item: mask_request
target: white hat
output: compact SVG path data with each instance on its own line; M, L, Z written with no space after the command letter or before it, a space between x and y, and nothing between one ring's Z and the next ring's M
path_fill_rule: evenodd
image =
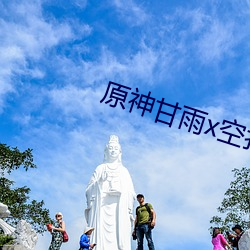
M92 227L86 227L84 231L84 235L85 234L90 231L93 231L95 229Z
M63 217L63 214L61 212L57 212L55 215L55 216L60 215Z

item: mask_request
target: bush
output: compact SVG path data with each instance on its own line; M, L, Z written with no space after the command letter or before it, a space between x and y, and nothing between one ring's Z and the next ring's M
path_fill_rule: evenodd
M0 234L0 247L2 247L4 245L12 245L14 242L14 238L12 236L8 235Z

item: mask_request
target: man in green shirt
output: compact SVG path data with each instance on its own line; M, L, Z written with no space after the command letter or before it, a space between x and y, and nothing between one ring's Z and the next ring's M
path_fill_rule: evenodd
M138 194L137 197L137 201L138 201L140 205L136 208L136 213L135 224L133 235L136 235L138 244L138 250L143 250L143 242L144 236L145 234L148 244L148 246L149 250L155 250L154 245L152 238L152 229L154 228L156 220L156 214L151 204L149 203L145 203L144 201L144 197L142 194Z

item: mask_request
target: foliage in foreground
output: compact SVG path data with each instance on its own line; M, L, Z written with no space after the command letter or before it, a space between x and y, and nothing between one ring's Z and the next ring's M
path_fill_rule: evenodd
M12 245L14 242L14 240L12 236L8 235L0 234L0 247L2 247L4 245Z
M23 152L19 151L18 148L11 148L5 144L0 144L0 202L6 204L11 212L11 217L5 219L6 222L15 227L19 220L23 219L30 223L37 233L41 233L46 230L45 225L51 222L48 209L44 208L44 201L30 200L29 194L31 189L26 186L14 188L14 182L5 177L6 175L10 175L12 171L17 170L22 167L27 171L28 169L37 168L33 161L32 149L28 149Z
M233 225L238 224L242 226L243 228L247 229L249 223L250 217L250 168L243 167L242 169L233 169L232 171L234 174L234 180L230 184L230 188L226 191L224 195L225 195L223 200L221 204L216 210L223 216L213 216L210 221L211 224L220 227L224 231L230 231Z

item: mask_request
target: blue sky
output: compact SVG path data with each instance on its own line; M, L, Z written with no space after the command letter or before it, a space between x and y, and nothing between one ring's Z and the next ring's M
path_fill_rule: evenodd
M15 180L17 186L26 185L32 189L31 198L43 199L53 215L60 210L63 214L71 240L63 245L62 249L77 249L79 238L85 226L84 211L86 206L85 189L95 167L103 161L104 147L111 133L119 136L123 152L123 162L130 172L137 193L144 193L147 201L152 203L157 214L157 224L153 235L157 250L196 249L212 249L209 231L209 219L214 215L232 178L232 168L249 167L250 151L242 148L248 144L250 125L250 89L249 74L250 0L222 1L148 1L122 0L101 1L73 0L69 3L61 0L19 1L1 1L0 3L0 130L1 142L21 149L32 148L38 168L27 173L19 170L10 177ZM172 126L154 122L159 105L155 104L152 113L146 112L142 118L141 110L134 108L130 114L128 100L137 87L144 96L150 93L157 101L165 97L165 102L174 105L178 102L182 109L177 111ZM101 101L108 86L109 80L131 88L124 110L118 105L113 108ZM184 109L184 105L207 112L202 132L198 136L184 126L178 129ZM245 127L244 136L231 138L240 148L217 141L218 138L229 139L221 130L223 120L234 121ZM38 241L37 250L47 249L50 242L50 233L45 233ZM221 122L216 128L216 137L204 133L209 127L208 118L214 123ZM230 132L238 134L234 126Z

